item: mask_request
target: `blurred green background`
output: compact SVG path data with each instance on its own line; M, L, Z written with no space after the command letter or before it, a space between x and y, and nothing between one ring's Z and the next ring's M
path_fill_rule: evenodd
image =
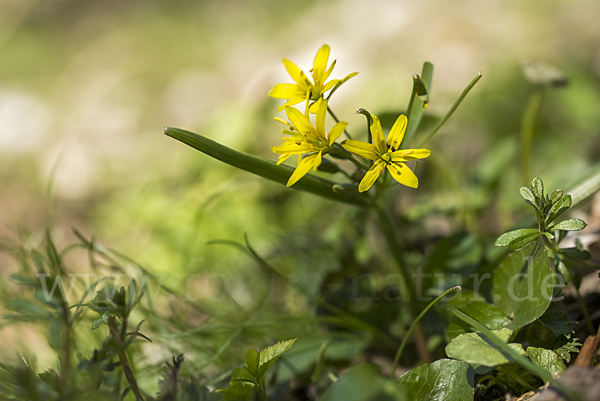
M291 81L280 60L284 56L308 72L317 49L326 42L338 63L332 77L338 79L353 71L361 72L337 92L331 105L341 119L350 122L349 131L360 135L364 129L364 117L353 114L361 107L376 113L405 110L412 85L411 77L428 60L436 66L427 116L441 118L476 72L483 71L483 79L430 144L433 154L420 171L422 187L406 196L397 207L408 220L420 221L424 232L443 237L463 228L494 235L511 226L525 207L516 194L520 181L518 144L522 115L532 88L522 73L522 62L543 61L563 70L571 80L567 88L549 90L543 102L534 138L533 170L550 188L570 186L598 161L600 114L600 4L597 0L528 2L520 1L314 1L231 1L3 0L0 4L0 235L14 239L21 225L35 232L49 224L59 245L72 242L71 226L126 254L156 272L171 275L250 274L247 260L229 249L205 244L214 238L241 241L245 232L256 246L281 259L283 268L300 276L316 290L323 275L338 268L334 250L347 226L328 223L353 212L351 207L341 207L307 194L300 194L215 161L161 134L165 125L192 130L236 149L276 160L269 147L278 144L280 126L271 119L282 102L266 97L274 84ZM369 260L369 248L357 239L353 246L359 260ZM3 277L14 272L13 262L0 254ZM242 306L253 297L241 291L234 295ZM296 253L277 252L293 242ZM302 307L291 301L283 306L291 311ZM201 286L198 297L215 295Z

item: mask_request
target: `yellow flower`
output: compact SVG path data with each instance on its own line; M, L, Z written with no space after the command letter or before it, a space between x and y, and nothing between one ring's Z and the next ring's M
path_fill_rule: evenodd
M316 123L314 127L309 119L298 110L292 107L286 107L285 111L292 124L276 118L276 120L287 125L290 129L283 129L282 132L292 136L281 138L284 142L283 145L271 147L273 152L280 154L279 159L277 164L281 164L292 155L299 155L299 162L297 167L288 181L287 186L291 186L306 174L312 168L314 171L321 164L322 156L330 152L332 146L335 141L344 131L347 125L347 122L338 122L325 136L325 119L327 111L327 100L323 100L320 104L316 114ZM307 154L304 158L300 157L304 154Z
M313 67L310 71L313 79L314 83L311 82L303 71L292 62L284 58L283 61L285 67L291 77L296 83L294 84L278 83L269 93L270 97L289 100L276 110L283 111L286 107L295 105L303 101L307 101L311 100L316 101L310 107L310 113L316 113L323 99L324 93L335 87L340 85L358 74L357 72L350 74L342 79L335 79L325 82L330 75L336 64L336 60L334 60L328 69L327 66L330 50L329 45L323 45L318 51L314 60Z
M422 149L398 150L404 136L407 124L407 119L405 115L400 115L394 124L385 141L380 121L375 115L372 115L372 121L370 128L373 140L373 144L355 140L346 140L342 142L342 146L350 152L367 159L374 160L373 164L359 184L359 192L367 191L374 183L382 172L386 167L395 180L404 185L415 188L418 186L418 179L411 169L404 164L404 162L414 160L426 158L431 154L430 150Z

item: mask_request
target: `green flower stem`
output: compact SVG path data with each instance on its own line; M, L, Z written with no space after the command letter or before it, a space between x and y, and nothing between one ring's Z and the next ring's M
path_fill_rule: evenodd
M511 347L489 329L474 319L463 312L446 304L445 308L455 316L472 327L475 331L480 332L484 335L507 355L509 356L527 370L536 375L546 382L550 382L552 386L557 389L571 401L581 401L581 399L573 390L554 379L551 373L535 364L526 357L520 354Z
M407 344L408 340L417 324L428 311L443 298L452 293L462 290L461 286L456 286L450 289L449 289L443 293L430 303L419 315L413 322L405 336L399 348L398 349L393 362L391 377L394 381L395 377L395 374L398 363L403 350Z
M537 86L528 99L521 126L521 172L523 185L528 185L531 175L531 157L533 137L535 126L536 117L540 108L544 93L544 86Z
M119 360L121 368L132 391L135 396L137 401L145 401L140 391L129 362L123 345L125 338L118 330L117 324L114 316L110 316L108 319L109 330L112 338L116 344L118 349ZM126 330L126 319L122 317L121 326Z
M340 121L337 117L333 112L329 106L329 103L327 106L327 110L332 117L335 121L337 123L341 122ZM352 139L350 135L349 134L345 128L344 130L344 134L346 135L348 139Z
M409 309L411 320L417 316L419 307L415 287L410 274L405 263L400 242L398 238L389 213L380 205L377 209L379 226L388 244L388 247L396 262L397 269L403 280L404 286L408 293L401 294L405 297L408 297L409 303ZM428 352L422 335L423 331L418 320L414 328L415 332L414 338L419 357L422 361L427 362L431 361L431 357Z
M451 116L456 110L460 104L475 85L482 77L482 72L479 72L468 85L463 91L459 97L455 102L448 112L442 118L438 123L427 136L420 141L416 148L422 148L437 132Z
M364 164L356 159L349 153L339 144L338 143L334 143L332 147L332 149L331 153L334 154L339 157L350 161L353 163L359 168L365 171L368 171L369 167Z

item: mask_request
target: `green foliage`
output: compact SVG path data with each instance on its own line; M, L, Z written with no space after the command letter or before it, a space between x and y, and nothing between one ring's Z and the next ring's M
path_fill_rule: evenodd
M407 394L406 400L416 401L421 400L436 399L451 401L459 401L473 399L474 377L474 370L469 364L458 360L441 359L433 363L423 365L408 372L399 379L398 383Z
M381 376L379 370L376 366L369 364L358 364L348 371L331 386L320 398L321 401L335 401L339 400L356 401L404 401L410 399L403 389L403 386L397 386L392 381Z
M245 357L246 365L241 368L233 368L231 375L231 380L228 387L216 390L224 396L224 400L236 401L243 400L249 401L254 391L257 390L263 400L265 392L265 375L269 367L286 351L293 346L296 339L283 341L260 351L249 349L246 353Z

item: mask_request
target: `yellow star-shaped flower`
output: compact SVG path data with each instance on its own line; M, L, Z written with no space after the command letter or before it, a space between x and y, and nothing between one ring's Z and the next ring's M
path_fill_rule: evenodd
M323 99L324 93L345 82L359 73L355 72L342 79L335 79L325 82L332 72L336 63L335 59L328 69L327 66L330 50L329 45L323 45L316 54L311 72L314 83L310 81L304 72L292 62L284 58L283 62L286 69L292 78L297 83L293 84L284 83L278 84L268 93L270 97L289 100L276 110L283 111L286 107L295 105L303 101L315 101L310 107L310 113L316 113Z
M322 156L330 152L331 147L336 140L345 130L347 123L342 121L338 122L329 132L326 136L325 131L325 119L327 111L327 100L323 100L319 105L316 115L316 123L314 127L309 119L298 110L292 107L286 107L285 111L292 124L280 119L275 119L287 125L290 129L283 129L282 132L292 136L281 138L285 142L281 145L271 147L273 152L280 154L279 159L277 164L281 164L292 155L299 155L299 162L297 167L288 181L287 186L291 186L295 183L312 169L315 170L321 164ZM307 154L303 159L302 154Z
M374 160L373 164L359 184L359 192L367 191L375 182L386 167L394 179L398 182L404 185L415 188L418 186L418 179L411 169L404 164L404 162L426 158L431 154L430 150L422 149L398 150L404 136L407 125L407 117L401 114L394 124L385 141L381 124L379 120L375 115L371 115L372 119L370 129L372 136L373 144L355 140L346 140L342 142L342 146L350 152L367 159Z

